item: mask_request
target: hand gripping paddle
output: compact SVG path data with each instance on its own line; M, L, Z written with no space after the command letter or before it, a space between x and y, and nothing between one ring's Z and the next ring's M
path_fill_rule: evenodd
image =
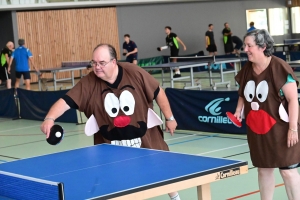
M236 126L240 128L242 125L240 121L230 112L226 112L226 114L230 121Z
M47 137L47 142L51 145L56 145L61 142L61 139L62 141L64 135L64 131L62 127L59 125L53 125L50 130L50 134L48 138Z

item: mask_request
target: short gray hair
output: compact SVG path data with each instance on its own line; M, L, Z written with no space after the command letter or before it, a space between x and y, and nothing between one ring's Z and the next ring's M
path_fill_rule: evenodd
M256 44L258 46L261 48L267 47L266 48L264 51L264 55L268 57L272 55L273 48L274 42L273 38L271 36L267 30L263 29L255 29L255 30L248 32L244 37L244 41L246 37L251 36L253 37Z
M93 51L93 52L99 48L104 46L108 48L111 60L112 59L118 60L117 59L117 54L115 49L112 45L108 44L106 44L102 43L104 44L100 44L95 47Z

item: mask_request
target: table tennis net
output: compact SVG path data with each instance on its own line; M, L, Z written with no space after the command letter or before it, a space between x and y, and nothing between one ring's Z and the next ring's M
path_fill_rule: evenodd
M296 43L297 44L299 44L300 43L300 39L284 39L284 44L291 44L292 45Z
M88 66L90 63L90 61L63 61L62 63L62 67L81 67Z
M0 171L0 199L29 200L35 199L52 200L64 200L63 189L63 183L57 183L29 177L23 176L16 174L4 172Z
M171 63L173 59L176 59L176 62L214 62L215 60L215 56L194 56L190 57L170 57L170 61Z

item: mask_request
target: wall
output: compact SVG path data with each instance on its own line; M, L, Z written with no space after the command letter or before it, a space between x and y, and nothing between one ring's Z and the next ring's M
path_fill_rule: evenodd
M35 11L17 12L18 30L19 38L25 38L26 46L32 51L35 64L39 69L41 69L60 67L62 61L72 61L91 60L92 51L97 44L102 43L110 43L119 49L118 30L116 12L116 7L109 7L107 8L98 8L76 9L57 10ZM63 78L70 77L70 72L62 72L58 74L58 78ZM34 74L32 77L32 81L36 82L37 78ZM52 77L49 75L44 75L44 77ZM79 76L78 71L74 76Z
M0 12L0 50L2 50L6 45L8 41L12 41L15 45L15 41L17 41L16 20L16 15L15 11L3 11L5 12ZM14 85L15 79L14 62L12 65L11 73L12 85Z
M214 30L215 38L219 54L224 54L224 49L222 41L222 32L224 22L228 22L232 30L233 34L242 38L245 33L247 28L246 19L246 9L273 8L285 7L285 0L241 0L239 1L212 2L175 3L171 4L142 5L132 6L117 6L120 45L124 42L123 35L127 33L131 35L131 39L136 42L139 50L139 58L143 58L169 54L169 49L163 52L159 52L155 49L159 46L165 45L165 39L164 26L171 26L173 31L183 40L187 47L187 51L180 50L181 55L197 52L201 50L205 50L205 33L209 23L214 24ZM275 43L282 43L284 38L290 38L290 35L274 36Z
M0 12L0 32L0 47L1 49L5 46L8 41L13 41L14 43L13 25L12 12L10 11L6 11L4 12Z

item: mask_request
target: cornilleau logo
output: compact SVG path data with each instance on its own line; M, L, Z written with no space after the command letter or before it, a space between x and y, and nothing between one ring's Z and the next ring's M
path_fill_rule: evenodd
M219 105L223 102L225 101L229 101L231 99L228 97L226 98L219 98L212 101L208 104L205 106L205 110L213 116L198 116L198 120L201 122L208 123L215 123L228 124L232 124L232 123L227 117L219 116L222 112L220 112L221 108Z

